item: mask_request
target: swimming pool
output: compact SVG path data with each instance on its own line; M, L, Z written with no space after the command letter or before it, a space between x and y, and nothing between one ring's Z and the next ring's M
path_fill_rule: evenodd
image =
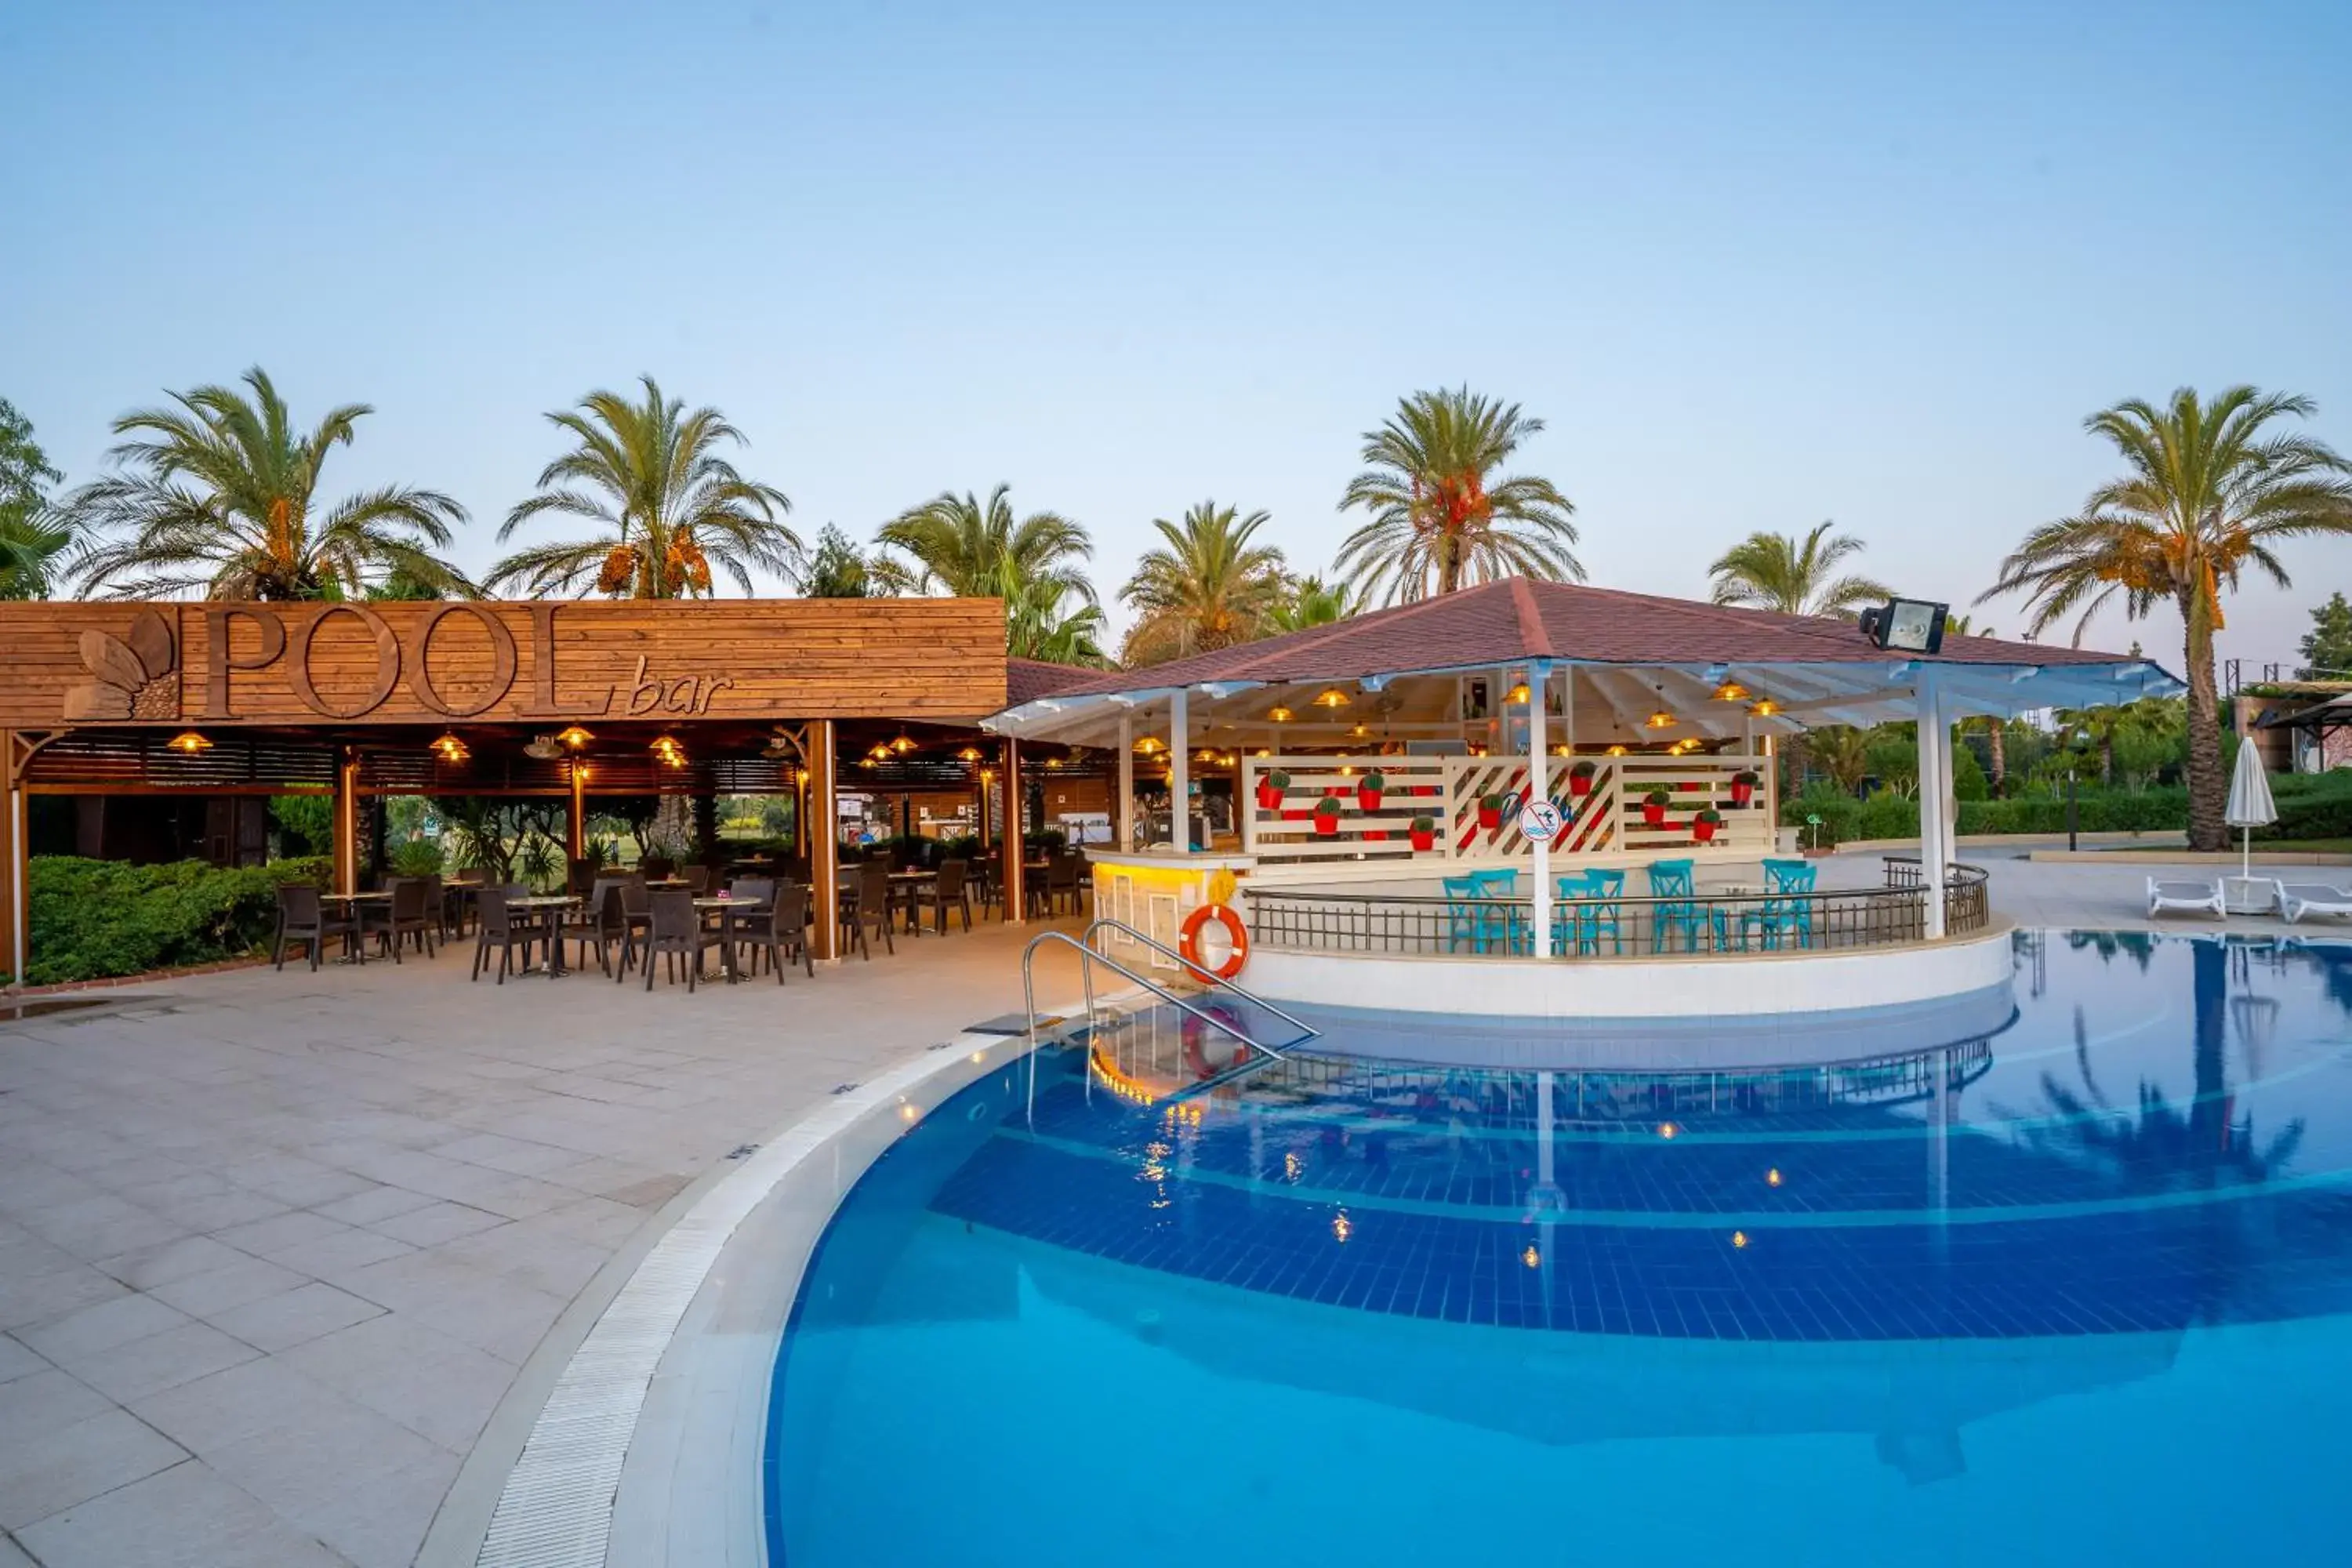
M2315 1562L2344 1559L2334 1500L2352 1388L2352 949L2081 932L2021 935L2014 1017L1991 1033L1801 1069L1488 1071L1313 1054L1219 1082L1227 1051L1172 1016L1140 1015L1086 1053L1055 1052L987 1077L925 1116L860 1181L819 1244L777 1362L767 1442L770 1560L796 1568L933 1564L1582 1563L1613 1556L1716 1564Z

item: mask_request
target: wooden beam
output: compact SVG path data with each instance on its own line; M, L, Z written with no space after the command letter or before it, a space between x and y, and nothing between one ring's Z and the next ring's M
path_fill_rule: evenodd
M831 720L814 720L808 723L803 743L809 774L807 789L807 840L811 868L812 957L831 963L839 959L841 932L836 788L835 726Z
M1003 742L1004 806L1003 816L1004 920L1011 925L1026 923L1024 784L1019 740L1008 736Z

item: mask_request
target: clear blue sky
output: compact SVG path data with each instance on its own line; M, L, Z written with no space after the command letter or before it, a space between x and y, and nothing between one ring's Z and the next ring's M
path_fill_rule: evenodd
M2352 448L2352 5L172 5L16 0L0 5L0 141L12 149L7 242L0 247L0 383L73 479L91 475L119 412L261 363L304 415L346 399L377 405L338 478L446 489L476 515L461 562L486 563L494 526L557 447L541 412L649 369L674 393L722 407L752 438L746 466L787 490L804 535L831 520L859 534L929 494L1009 481L1023 506L1056 508L1094 530L1106 591L1125 578L1150 523L1204 497L1266 510L1296 565L1322 568L1348 526L1334 509L1366 431L1411 390L1463 381L1549 421L1524 458L1577 500L1593 582L1691 595L1727 542L1831 518L1870 542L1865 565L1911 593L1968 601L2023 528L2068 510L2113 467L2078 422L2114 398L2243 380L2314 395L2320 436ZM2222 651L2286 659L2311 603L2352 581L2352 549L2318 543L2289 552L2296 589L2241 599ZM2095 636L2179 659L2175 620Z

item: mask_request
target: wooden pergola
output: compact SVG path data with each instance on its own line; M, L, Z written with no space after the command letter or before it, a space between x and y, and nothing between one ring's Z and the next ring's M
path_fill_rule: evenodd
M517 795L567 799L571 851L580 853L588 800L597 795L789 794L802 800L813 880L828 887L836 868L835 800L861 758L898 789L978 789L998 780L1014 822L1022 792L1020 742L981 734L978 721L1022 695L1009 684L1001 601L935 599L571 603L478 601L352 603L37 603L0 605L12 679L0 692L0 956L13 976L26 972L28 795L91 795L217 799L313 793L331 798L337 889L356 887L361 802L378 795ZM1023 910L1019 853L1006 856L1010 915ZM834 957L834 926L817 921L816 953Z

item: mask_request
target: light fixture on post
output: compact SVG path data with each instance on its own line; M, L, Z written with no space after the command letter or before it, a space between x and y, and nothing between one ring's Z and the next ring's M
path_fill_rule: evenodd
M1351 698L1337 685L1323 689L1312 700L1313 705L1327 709L1335 709L1349 705Z
M958 752L958 758L968 764L980 761L982 754L976 746L967 745Z
M184 731L172 737L165 744L170 749L185 755L196 755L212 748L214 744L208 738L194 731Z
M1737 702L1746 700L1749 694L1746 688L1735 680L1727 679L1717 687L1712 694L1714 701Z
M1527 681L1521 680L1513 686L1507 693L1505 700L1507 705L1518 706L1527 706L1532 698L1530 689Z
M655 738L648 748L665 766L674 769L682 768L687 765L687 757L681 745L674 736L666 732Z
M554 738L558 743L566 749L576 752L590 744L595 739L592 732L575 724L568 727L558 733Z
M1758 718L1765 718L1772 716L1780 710L1780 705L1769 697L1759 699L1751 704L1748 710L1751 715Z
M1660 730L1673 727L1676 721L1675 716L1669 711L1662 708L1652 712L1644 721L1646 729Z
M1621 743L1612 743L1606 750L1605 754L1612 757L1622 757L1629 754L1628 747Z
M1265 717L1271 722L1279 724L1292 721L1296 717L1293 711L1286 706L1278 704L1268 710Z
M895 739L888 743L891 751L899 754L903 754L914 749L916 742L902 731Z
M446 731L430 744L430 749L436 753L443 762L454 765L468 761L470 752L464 741L453 731Z

